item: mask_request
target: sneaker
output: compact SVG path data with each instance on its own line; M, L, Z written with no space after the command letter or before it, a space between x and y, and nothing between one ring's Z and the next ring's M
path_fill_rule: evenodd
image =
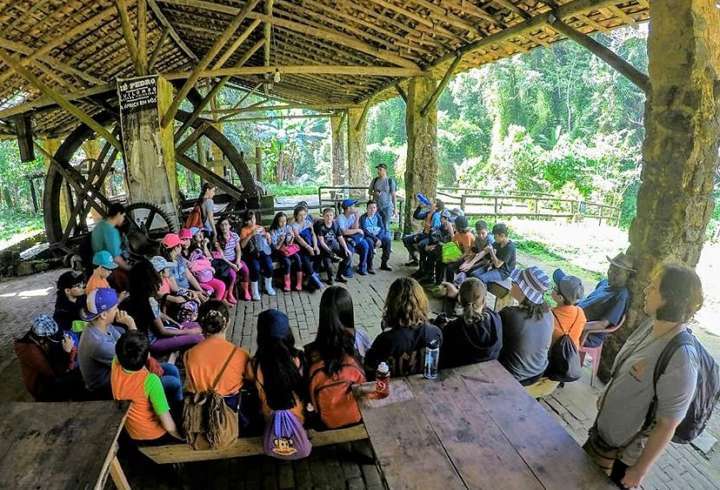
M410 267L414 267L419 266L419 264L418 260L414 259L404 264L404 265Z
M377 274L376 273L374 269L368 268L367 273L373 275Z
M380 270L387 271L391 271L393 270L391 266L390 266L386 263L382 263L380 267Z
M357 273L362 276L366 276L367 274L368 273L364 270L358 270Z
M341 275L337 275L334 280L340 283L346 283L348 282L346 278Z

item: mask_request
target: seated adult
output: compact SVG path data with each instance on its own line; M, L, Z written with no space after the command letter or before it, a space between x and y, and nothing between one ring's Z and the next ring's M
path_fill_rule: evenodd
M127 258L127 251L123 249L123 242L119 228L123 226L126 216L126 211L124 205L117 203L113 203L108 209L106 217L98 222L93 229L91 233L91 238L92 252L96 253L102 250L108 251L113 260L120 269L114 279L119 290L126 290L127 282L127 277L126 273L130 268Z
M441 226L441 214L445 207L442 200L436 199L434 204L423 195L418 193L417 198L420 202L412 215L414 219L423 221L423 230L419 232L414 233L404 236L402 240L405 247L408 252L409 260L405 265L408 266L420 266L418 254L428 243L430 235L433 230L438 230Z
M485 251L489 260L489 265L484 268L478 268L471 273L471 276L479 279L486 284L501 282L507 279L515 269L516 263L516 249L515 245L509 238L509 231L506 225L502 223L498 223L493 228L492 232L495 240L493 244L485 247Z
M240 405L240 394L250 354L244 349L226 340L226 332L229 321L229 314L227 306L220 300L209 300L200 307L198 319L205 339L185 353L184 364L186 371L186 391L190 393L201 393L212 389L223 397L227 405L237 412Z
M332 286L323 293L320 306L320 320L315 341L306 348L312 359L309 371L309 394L310 400L325 427L332 429L354 424L360 422L362 417L351 389L352 385L365 382L365 376L360 363L356 357L356 334L352 317L352 300L349 292L342 287ZM346 306L341 310L334 308L338 303ZM337 296L342 299L336 301Z
M34 319L30 330L21 338L14 342L14 349L19 361L24 384L26 388L36 401L61 401L84 398L84 392L82 379L76 365L77 350L71 337L63 333L53 319L46 315L40 315Z
M60 275L57 282L57 286L55 307L53 318L63 332L72 332L73 323L77 321L82 321L81 314L85 301L84 284L85 282L82 274L74 271L67 271ZM79 341L79 336L75 340Z
M553 328L553 317L543 296L549 285L549 278L540 268L532 266L526 269L513 271L511 295L520 305L503 308L500 313L503 331L503 344L499 359L508 372L524 386L530 385L540 379L548 365L548 354L551 344Z
M159 292L162 280L154 265L150 261L142 260L134 265L130 272L130 296L123 304L123 308L127 310L137 322L139 329L147 334L150 340L150 351L156 355L168 353L195 345L203 340L201 328L194 322L187 322L183 324L178 324L161 311ZM158 267L162 266L158 262Z
M392 269L388 264L391 252L391 237L388 226L383 217L378 211L378 204L374 201L368 201L366 213L361 216L360 221L360 228L363 230L368 247L368 273L374 274L374 267L373 262L376 247L382 249L380 270L391 271Z
M611 480L622 488L640 488L645 477L668 446L679 424L685 419L696 390L703 388L698 383L698 370L701 359L695 345L675 344L674 350L668 350L666 368L655 377L654 367L664 356L668 344L679 341L678 335L688 336L687 325L703 304L702 284L696 272L687 266L662 264L644 291L644 313L648 316L627 339L615 358L611 377L598 406L598 413L584 448L596 463L611 476Z
M586 321L584 310L575 304L584 297L584 287L581 280L577 277L565 274L561 269L556 269L553 274L553 280L555 284L551 294L552 299L556 302L557 306L551 310L554 317L554 326L552 338L553 344L564 335L568 335L577 348L579 349L580 340Z
M383 332L377 336L367 354L364 361L367 378L374 379L376 369L381 362L387 363L393 376L404 376L423 372L425 350L428 345L437 344L440 348L443 338L442 331L436 326L428 323L429 305L424 291L418 282L411 278L398 278L391 285L387 295L382 323Z
M171 444L182 440L172 416L170 406L166 397L160 378L146 368L149 355L149 343L147 337L140 332L133 330L121 335L115 345L116 357L112 362L111 373L112 392L114 400L129 401L130 405L124 427L130 437L142 445L160 445Z
M439 364L441 368L453 367L491 360L498 358L503 345L502 322L500 315L485 306L487 288L482 282L475 278L470 278L463 283L458 291L448 292L448 296L457 295L458 300L463 309L462 315L448 320L441 316L435 322L442 328L443 336L443 342L440 351Z
M307 384L304 355L302 351L295 348L295 338L290 328L288 316L276 309L269 309L260 313L257 322L257 351L248 366L247 380L256 384L261 412L267 422L271 420L273 411L288 410L302 425L304 418L305 402L307 398Z
M365 239L364 232L360 227L360 216L355 206L359 202L355 199L346 199L341 202L342 212L337 218L338 225L345 239L347 246L351 253L357 253L359 257L359 261L357 270L359 275L367 275L369 266L368 260L370 249L369 244ZM352 277L352 258L347 269L343 271L343 275L348 278Z
M635 270L632 266L632 259L622 252L613 258L606 257L610 263L608 271L608 278L600 281L594 290L584 299L578 302L578 306L582 308L587 319L584 331L588 333L584 346L589 347L599 347L603 342L605 337L604 330L617 326L625 314L630 302L630 293L626 285L631 275Z
M78 349L78 357L79 365L86 388L90 393L91 399L113 399L110 384L110 371L115 352L115 344L124 331L113 324L117 323L123 325L129 330L136 330L135 322L132 317L125 312L118 309L119 297L115 290L111 288L100 288L93 291L87 296L86 307L83 313L83 319L89 322L83 331Z

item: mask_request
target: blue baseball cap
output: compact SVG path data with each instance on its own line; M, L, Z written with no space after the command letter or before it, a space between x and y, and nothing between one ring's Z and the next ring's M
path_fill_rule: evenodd
M86 321L91 321L95 319L101 314L110 310L118 304L119 300L117 292L111 288L99 288L92 291L87 295L87 299L85 307L81 312L81 317Z
M117 268L118 264L114 262L112 255L107 250L102 250L95 253L92 261L94 266L100 266L104 268L109 270L113 270Z
M341 206L344 209L348 208L357 204L359 200L355 199L346 199L342 201Z
M154 256L150 261L153 267L156 272L160 272L166 269L175 267L176 263L174 262L167 261L164 257L160 256Z
M416 198L422 205L427 206L431 206L431 202L429 198L428 198L422 193L416 193Z
M258 327L268 329L269 336L276 339L283 339L287 337L290 332L289 320L286 314L276 309L269 309L262 312L258 316Z
M50 337L56 334L58 330L58 326L54 319L47 314L43 314L33 319L33 321L31 329L33 334L38 337Z

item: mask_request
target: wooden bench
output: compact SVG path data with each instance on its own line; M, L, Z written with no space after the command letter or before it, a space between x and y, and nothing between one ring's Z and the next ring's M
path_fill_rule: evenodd
M264 454L262 437L240 437L233 446L224 449L194 450L189 445L182 443L164 446L140 447L140 452L158 464L180 463L235 458L260 455ZM368 439L368 435L363 423L347 428L323 431L308 430L308 435L313 447L319 447L351 442Z

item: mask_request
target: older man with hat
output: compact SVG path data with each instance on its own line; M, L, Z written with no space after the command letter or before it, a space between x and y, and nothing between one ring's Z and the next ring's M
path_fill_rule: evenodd
M584 330L588 334L583 346L592 347L599 347L603 342L606 334L602 331L618 325L625 315L630 302L630 293L627 287L628 280L635 271L631 258L622 252L613 258L607 257L610 264L607 274L608 278L600 281L593 292L576 304L583 309L587 319Z
M397 209L396 200L397 184L394 178L388 176L386 164L381 163L375 167L378 173L371 182L369 188L369 194L370 200L375 201L378 207L378 212L381 216L387 231L389 229L391 220L395 215Z

